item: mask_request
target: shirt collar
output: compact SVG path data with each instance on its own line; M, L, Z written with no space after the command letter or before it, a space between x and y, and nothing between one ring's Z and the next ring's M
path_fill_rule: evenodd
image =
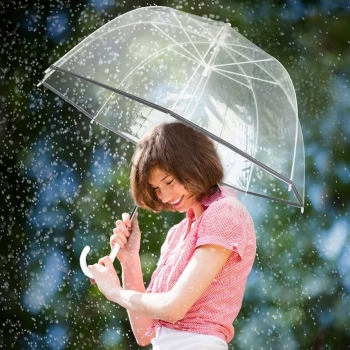
M206 209L210 204L214 202L223 197L223 193L222 188L221 186L218 186L218 190L215 193L209 194L202 199L201 203L203 207L204 208Z
M224 196L223 194L223 190L221 186L218 186L218 190L214 193L213 194L209 194L202 199L201 203L204 210L206 210L209 206L211 204ZM196 218L194 212L192 208L190 208L187 212L186 214L187 218L191 221Z

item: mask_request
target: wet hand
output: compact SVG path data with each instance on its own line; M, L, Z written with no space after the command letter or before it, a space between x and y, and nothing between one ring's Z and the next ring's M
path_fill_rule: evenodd
M116 220L116 226L113 230L113 234L110 238L110 244L112 249L115 244L119 244L120 248L121 248L117 256L121 263L122 263L132 256L139 254L140 244L140 239L141 235L137 218L137 212L131 222L130 215L126 213L122 213L122 220Z
M116 293L121 287L120 281L112 262L108 255L100 259L99 258L99 262L93 265L89 265L88 267L92 272L94 278L90 280L92 284L96 284L101 292L107 299L112 300Z

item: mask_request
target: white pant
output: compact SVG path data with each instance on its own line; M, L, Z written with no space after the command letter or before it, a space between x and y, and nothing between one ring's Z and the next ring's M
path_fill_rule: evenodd
M228 346L226 342L222 339L216 336L199 334L195 333L176 330L174 330L164 327L157 328L156 337L152 339L153 350L227 350Z

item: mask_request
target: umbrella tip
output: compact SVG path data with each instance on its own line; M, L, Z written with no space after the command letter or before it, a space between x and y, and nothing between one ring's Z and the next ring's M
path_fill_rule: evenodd
M304 207L301 207L301 212L303 215L304 211Z

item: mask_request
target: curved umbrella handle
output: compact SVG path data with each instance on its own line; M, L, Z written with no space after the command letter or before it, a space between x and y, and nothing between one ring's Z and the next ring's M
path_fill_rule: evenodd
M80 258L80 265L83 272L88 278L93 278L92 272L89 269L86 262L86 258L89 252L90 252L90 248L89 246L85 246L81 253ZM115 244L109 256L112 262L114 261L120 249L120 248L119 244Z
M89 246L85 246L81 253L80 258L80 266L83 272L87 277L92 279L93 277L93 276L92 272L88 269L86 261L87 254L89 253L90 249L90 247Z
M92 273L89 269L86 262L86 258L89 252L90 252L90 248L89 246L85 246L81 253L80 258L80 265L83 272L87 277L92 279L93 278L93 274ZM112 262L114 261L120 249L120 248L119 244L115 244L113 247L109 256ZM130 218L130 220L132 220L137 210L137 206L135 206L132 211Z

